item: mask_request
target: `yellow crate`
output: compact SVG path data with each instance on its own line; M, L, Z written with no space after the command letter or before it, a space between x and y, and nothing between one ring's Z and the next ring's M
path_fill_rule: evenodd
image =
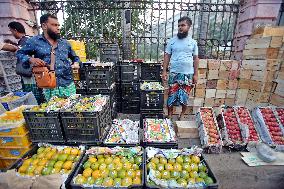
M1 128L0 126L0 136L19 135L23 135L28 132L28 131L25 124L20 124L19 126L12 128Z
M0 157L9 158L21 158L24 154L30 150L32 146L26 147L22 147L13 146L9 147L0 147Z
M7 169L11 167L19 158L0 158L0 169Z
M18 146L27 147L31 145L31 142L29 138L29 134L28 132L23 135L14 135L4 136L0 136L0 147L5 146Z

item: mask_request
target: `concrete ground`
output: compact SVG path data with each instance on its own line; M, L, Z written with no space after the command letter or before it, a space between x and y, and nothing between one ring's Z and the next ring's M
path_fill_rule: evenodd
M204 154L204 156L211 169L218 181L219 189L284 189L284 166L268 166L250 167L244 163L239 152L231 152L224 150L224 152L220 154ZM179 137L178 142L179 148L189 147L193 145L200 145L200 141L196 139L180 139ZM129 115L120 114L118 117L123 118L128 118L134 120L139 120L139 114ZM189 116L188 119L190 120L194 119L194 116ZM174 116L174 120L176 120L178 116Z

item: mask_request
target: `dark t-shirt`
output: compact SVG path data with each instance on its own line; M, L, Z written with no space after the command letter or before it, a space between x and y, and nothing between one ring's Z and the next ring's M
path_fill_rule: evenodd
M25 45L26 41L29 37L27 36L23 36L18 42L18 47L20 48Z

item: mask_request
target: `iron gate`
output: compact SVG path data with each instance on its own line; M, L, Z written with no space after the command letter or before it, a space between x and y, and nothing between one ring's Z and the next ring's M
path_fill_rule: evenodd
M188 15L192 20L193 24L190 33L194 39L198 41L200 57L227 59L231 57L233 46L234 31L236 24L239 6L238 0L131 0L94 0L90 1L78 0L61 0L57 1L31 1L33 9L41 14L48 12L56 14L61 22L63 36L68 39L72 38L86 41L87 47L87 56L92 59L96 57L100 42L118 43L123 48L123 52L127 54L127 46L124 45L129 43L128 50L132 58L140 58L158 61L162 59L167 40L176 34L177 30L177 20L182 16Z

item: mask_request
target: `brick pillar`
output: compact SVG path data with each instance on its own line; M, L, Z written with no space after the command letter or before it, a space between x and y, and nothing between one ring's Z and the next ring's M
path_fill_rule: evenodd
M16 21L20 22L24 25L27 35L32 35L30 36L36 35L37 31L36 27L31 27L36 24L34 11L30 11L32 7L25 1L17 0L0 0L0 40L9 39L16 41L14 37L11 34L8 27L8 23L12 21Z
M279 11L281 6L282 0L241 0L240 5L240 10L239 14L236 28L235 33L234 46L235 44L234 53L234 58L238 60L242 60L242 53L245 46L246 40L250 37L253 32L255 28L262 26L273 26L277 24L277 18L279 14Z

